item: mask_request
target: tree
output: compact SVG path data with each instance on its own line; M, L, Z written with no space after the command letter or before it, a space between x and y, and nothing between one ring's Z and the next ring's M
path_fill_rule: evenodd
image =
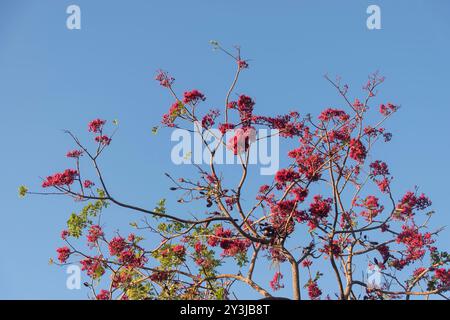
M389 142L392 136L382 125L400 108L394 103L386 103L379 106L378 120L370 125L366 123L371 106L384 79L377 74L370 75L364 88L365 99L350 99L348 86L326 76L326 80L337 90L346 105L346 110L331 108L323 110L316 119L309 115L302 117L295 111L275 117L255 114L255 100L243 94L234 102L231 97L241 72L248 68L248 61L241 58L239 47L234 55L213 41L212 45L232 58L236 65L235 76L227 92L222 118L219 110L205 111L200 107L206 96L198 90L187 91L179 98L174 87L174 79L166 71L159 71L155 79L172 95L174 102L162 120L163 126L174 129L192 126L213 136L218 143L213 144L201 134L202 143L209 152L209 165L193 165L196 178L166 176L173 182L172 191L184 193L178 201L188 206L194 202L201 202L208 213L191 218L167 212L165 198L152 210L125 203L110 192L99 163L104 150L111 145L113 134L106 134L107 122L98 118L90 122L88 130L93 133L96 144L95 150L90 150L70 131L65 132L75 141L76 149L67 153L67 157L74 159L75 167L45 178L42 187L53 191L31 192L23 185L19 190L20 194L52 194L65 195L86 203L81 212L71 214L61 235L66 245L57 249L59 265L78 261L92 281L86 284L96 299L229 299L233 285L238 281L248 285L265 298L271 298L274 291L282 288L284 275L277 269L270 283L259 283L253 278L257 263L290 264L293 299L306 298L305 291L310 299L330 298L345 299L385 299L438 296L444 297L449 288L449 255L433 246L440 231L429 231L427 225L433 213L429 198L415 189L398 198L391 188L392 176L386 163L380 160L369 162L368 157L375 142ZM271 184L262 184L253 201L244 201L242 194L249 176L249 156L252 144L256 143L255 131L259 128L267 128L275 131L281 138L298 140L298 145L286 155L292 164L277 171ZM142 222L132 224L137 231L126 236L107 237L99 221L101 214L110 204L143 214ZM214 160L220 147L228 147L240 160L238 185L232 185L218 170ZM325 271L332 271L336 280L336 290L324 293L319 287L319 280ZM367 281L358 275L367 268L363 258L370 260L369 269L376 271L386 281ZM96 174L96 181L85 179L80 169L81 160L90 161ZM151 248L144 247L143 242L148 233L155 234L162 240ZM221 273L221 265L234 263L240 270L233 273ZM97 285L106 283L105 289L98 290ZM85 239L89 248L82 248ZM212 129L217 122L219 131Z

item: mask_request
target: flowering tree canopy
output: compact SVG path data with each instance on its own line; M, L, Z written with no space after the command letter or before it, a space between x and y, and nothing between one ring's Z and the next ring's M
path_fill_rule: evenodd
M210 163L204 166L192 165L192 176L174 177L166 174L173 184L172 191L183 193L178 202L188 206L194 202L200 203L206 211L193 217L167 211L165 198L152 210L123 202L120 197L111 193L99 162L104 150L112 146L114 133L108 134L108 123L101 119L92 120L87 127L97 147L91 151L73 132L67 131L76 148L66 154L74 160L74 167L42 179L43 192L31 192L23 185L19 190L20 194L63 194L86 204L80 212L71 214L61 235L65 245L57 249L57 263L61 265L78 262L92 281L86 284L96 299L231 299L232 286L239 282L254 289L256 296L271 298L287 279L292 282L292 299L409 299L413 297L445 296L450 286L449 255L434 246L439 230L430 230L427 226L432 214L430 199L416 188L399 194L390 188L393 177L387 164L381 160L369 160L375 142L389 142L393 136L384 128L385 121L398 111L398 104L384 103L375 108L378 87L385 81L377 74L371 75L363 88L363 97L350 99L348 86L326 76L327 80L342 97L343 108L327 108L316 116L302 115L296 111L277 116L259 115L255 99L244 94L231 98L241 73L249 67L248 61L241 58L239 48L235 54L225 50L216 42L212 42L214 47L232 57L237 72L227 91L223 111L205 108L206 95L198 90L185 91L180 97L174 86L175 79L164 71L159 71L155 79L173 98L173 103L162 117L162 125L169 128L191 128L193 124L201 131L211 131L220 143L213 146L202 136L204 146L209 151ZM270 184L260 184L259 191L251 198L242 196L248 182L250 167L248 163L251 144L256 141L254 131L260 128L276 129L280 137L292 140L297 146L285 155L290 164L276 172ZM143 214L142 223L132 223L137 232L108 237L100 220L102 213L109 206L116 206ZM235 185L219 171L214 161L217 149L224 146L231 150L240 160L241 166L235 166L239 181ZM261 284L253 275L257 264L272 264L276 269L270 282ZM367 259L371 269L376 269L385 280L382 284L372 283L361 277L361 271L367 271ZM325 272L333 274L336 285L330 290L321 286L321 278ZM92 165L97 176L87 178L80 168L84 160ZM151 232L161 240L149 247L145 240ZM235 266L236 272L222 273L224 264ZM368 113L375 110L377 121L368 124ZM280 267L283 263L290 266L290 274L282 273ZM225 137L231 131L234 135L228 141ZM219 136L210 129L218 126Z

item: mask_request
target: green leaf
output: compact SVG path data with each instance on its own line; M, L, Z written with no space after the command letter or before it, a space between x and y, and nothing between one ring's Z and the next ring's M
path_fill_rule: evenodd
M22 185L18 188L19 193L19 197L21 198L25 197L26 193L27 195L28 189L26 186Z

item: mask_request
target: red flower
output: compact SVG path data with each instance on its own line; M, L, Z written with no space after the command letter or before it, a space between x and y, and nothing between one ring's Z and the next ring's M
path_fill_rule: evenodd
M163 271L159 272L153 272L150 277L151 281L156 282L161 282L167 279L168 277L168 273Z
M171 106L168 113L163 115L162 124L163 124L169 127L174 127L174 122L178 116L180 116L184 110L184 106L181 102L175 101Z
M85 180L83 184L84 187L86 188L90 188L95 185L92 181L88 180Z
M105 135L103 135L95 137L95 141L103 145L109 145L111 141L111 137L110 139L109 137Z
M403 243L406 247L406 251L402 259L396 261L394 265L397 269L401 269L405 266L416 260L421 259L425 254L425 247L428 247L435 242L431 237L430 233L421 234L415 226L411 226L403 225L402 227L403 231L397 236L396 241L398 243Z
M369 197L368 195L361 205L358 205L364 207L369 210L362 211L361 214L364 217L366 217L367 221L372 221L373 217L374 218L384 210L384 206L380 205L379 203L379 199L374 196L370 195Z
M309 191L306 189L304 189L300 187L298 188L296 188L292 189L292 192L295 196L296 201L300 202L304 202L304 201L308 195Z
M59 248L56 250L58 254L58 259L61 263L65 263L69 257L71 253L70 249L66 246Z
M127 246L127 242L126 244L125 239L119 236L117 236L112 239L109 244L109 251L111 255L119 255Z
M278 186L287 186L285 185L289 182L292 182L298 179L299 179L300 175L292 169L280 169L275 175L275 181L277 182Z
M260 186L260 187L258 192L263 194L267 192L270 188L270 186L268 185L264 185Z
M302 146L287 153L289 157L294 158L298 166L298 169L300 173L305 175L309 180L313 181L317 181L321 176L321 170L323 162L324 161L322 155L315 153L313 148L308 146Z
M48 176L46 180L43 182L42 187L44 188L54 186L64 186L64 185L68 186L72 184L77 177L78 175L78 171L70 169L66 169L65 171L61 173L57 173L52 176Z
M381 245L377 247L378 252L379 252L383 259L383 264L386 263L386 262L390 256L390 250L388 246L386 245Z
M83 271L87 271L87 275L95 280L103 275L105 271L103 265L101 261L103 257L97 257L89 258L89 257L80 261L81 266L82 264L81 270Z
M252 99L251 97L244 95L240 95L237 102L237 106L241 121L244 127L249 126L252 118L252 114L255 103Z
M331 256L331 255L335 257L339 256L342 252L341 246L337 240L333 240L333 241L326 245L324 245L322 252L324 252L328 255Z
M72 158L79 158L83 153L83 151L81 150L71 150L73 151L69 151L66 155L67 157Z
M435 276L440 282L440 287L448 287L450 284L450 269L440 268L435 270Z
M172 77L166 72L162 70L159 70L157 75L155 78L155 80L159 81L161 86L169 88L173 83L175 79Z
M98 239L104 235L104 234L100 226L96 225L92 225L89 230L88 233L87 237L87 241L92 244L96 243Z
M432 205L431 200L423 194L418 197L412 192L407 192L403 197L400 202L396 207L395 215L394 217L400 220L404 220L413 216L414 214L413 210L423 210Z
M223 226L217 226L214 231L214 235L210 236L207 241L209 245L214 247L218 245L224 250L222 254L224 256L234 256L239 253L245 252L251 244L250 240L244 239L246 240L239 239L234 235L231 230L227 229L223 229Z
M386 163L379 160L378 160L376 161L375 161L370 164L371 174L373 176L386 176L390 174L389 171L388 167Z
M66 240L69 235L70 235L68 230L63 230L61 233L61 238L64 240Z
M319 115L319 119L323 121L338 120L343 121L347 121L349 118L349 116L345 111L336 109L329 108L325 110Z
M147 262L147 258L143 255L138 255L131 249L127 249L120 252L120 253L118 257L118 261L123 264L128 265L126 266L137 267L135 268L141 267Z
M222 134L224 134L229 130L231 130L235 128L235 125L233 124L227 123L223 123L225 124L219 124L219 130L220 130Z
M365 147L359 139L351 139L350 142L350 151L349 156L353 159L359 162L363 162L366 157L367 153L367 151Z
M270 282L270 286L274 292L280 289L284 288L284 286L281 282L282 278L283 280L283 274L282 276L281 272L276 272L273 277L273 278Z
M378 186L380 191L384 193L388 193L390 191L389 186L390 188L390 180L386 178L383 179L379 181L377 180L374 181L376 182Z
M237 60L237 62L239 66L240 69L247 69L249 67L248 63L244 60L239 60L241 59Z
M309 211L313 219L321 219L327 217L331 209L331 205L333 201L331 198L323 199L321 195L315 195L313 199L313 201L310 205Z
M183 258L186 252L186 248L184 246L180 245L174 245L176 246L172 247L172 250L175 255L180 258Z
M206 99L204 95L199 91L194 89L195 90L184 92L184 94L183 103L187 104L190 103L195 104L200 101L204 101Z
M208 129L212 127L215 123L215 120L220 114L219 110L212 110L204 116L202 120L202 127L206 129Z
M388 105L381 104L379 110L382 115L387 116L394 112L398 109L398 106L396 106L390 103L386 104Z
M291 137L300 135L303 127L303 123L297 122L298 114L294 112L290 112L292 113L275 117L257 116L253 116L252 120L254 123L267 126L272 129L278 130L281 137Z
M362 107L363 107L363 105L357 97L354 101L353 106L354 107L358 110Z
M196 252L196 253L200 253L204 250L205 246L199 241L195 243L194 248Z
M302 266L306 268L310 267L312 265L312 261L308 259L306 259L302 261Z
M109 291L102 289L98 295L97 293L96 299L99 300L109 300L111 299L111 295Z
M98 133L102 131L103 126L106 122L105 120L97 119L96 119L89 122L88 127L89 132Z
M310 280L307 284L308 294L310 298L310 299L315 300L319 299L322 293L322 292L319 288L316 282L312 280Z

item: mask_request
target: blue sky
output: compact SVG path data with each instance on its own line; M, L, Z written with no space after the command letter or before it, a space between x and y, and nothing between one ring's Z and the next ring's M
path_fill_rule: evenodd
M323 107L343 105L336 93L323 78L323 74L340 75L350 86L352 95L357 97L369 73L378 70L387 77L379 98L402 104L402 109L388 124L395 137L391 143L375 150L376 154L388 162L395 177L399 196L416 184L431 197L436 211L432 226L448 225L448 159L450 155L448 125L450 99L448 88L450 45L450 3L446 1L258 1L254 0L200 1L101 1L1 0L0 5L0 131L1 155L0 212L0 298L12 299L35 298L80 299L86 297L86 290L67 290L65 284L66 275L63 269L47 265L59 243L59 233L72 210L76 209L72 201L60 198L30 197L20 201L16 188L23 183L37 190L40 178L71 165L63 156L71 147L70 140L60 129L71 129L87 139L86 124L92 118L119 119L120 128L102 163L111 191L129 202L152 208L161 197L172 198L163 172L183 175L187 168L174 166L169 159L171 146L167 129L154 137L150 132L171 103L171 99L153 79L157 68L167 69L176 77L179 90L197 88L207 95L208 106L220 105L233 74L233 65L225 55L212 51L208 41L214 38L227 48L239 43L245 57L251 59L250 68L243 75L236 91L255 96L258 113L279 114L296 108L301 114L317 114ZM82 14L82 30L66 29L66 7L71 4L80 5ZM370 3L381 6L382 30L366 29L366 8ZM128 212L112 208L108 212L108 227L112 230L135 218ZM441 246L448 246L450 234L447 230L440 239ZM274 271L261 267L260 274L268 280ZM243 288L242 297L252 297ZM168 208L177 208L169 201Z

